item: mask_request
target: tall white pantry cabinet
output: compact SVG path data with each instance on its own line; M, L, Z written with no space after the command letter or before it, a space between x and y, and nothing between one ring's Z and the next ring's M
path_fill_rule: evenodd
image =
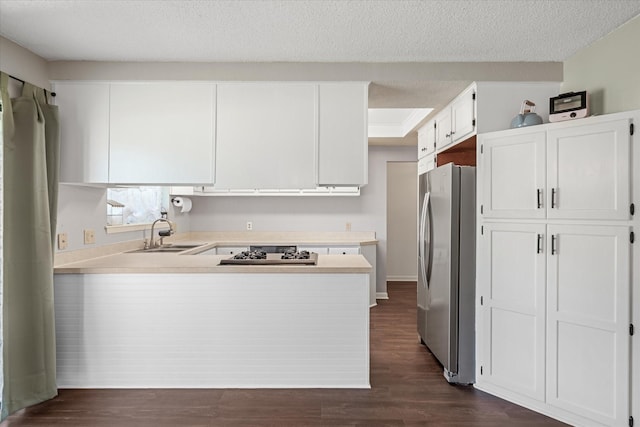
M633 323L640 324L640 252L637 239L640 222L640 213L634 212L640 203L640 152L638 130L640 110L478 135L477 163L478 190L476 339L477 388L575 425L586 426L628 426L633 416L640 420L640 363L638 337L633 336Z

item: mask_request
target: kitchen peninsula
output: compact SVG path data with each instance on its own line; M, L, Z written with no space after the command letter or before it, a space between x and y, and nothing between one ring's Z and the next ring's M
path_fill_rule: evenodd
M243 244L242 239L191 233L180 238L201 243L198 248L179 253L131 253L132 248L103 256L68 262L74 258L66 253L55 269L55 298L58 371L58 386L65 388L369 388L369 275L372 267L361 254L336 255L319 254L317 265L217 265L229 254L197 255L218 247ZM282 242L268 235L259 244ZM328 240L300 241L307 244L336 243ZM375 241L361 241L355 243L375 245Z

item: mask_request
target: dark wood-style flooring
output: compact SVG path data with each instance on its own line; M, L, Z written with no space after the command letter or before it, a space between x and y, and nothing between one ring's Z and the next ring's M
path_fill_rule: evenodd
M53 426L113 427L210 426L495 426L560 426L564 424L469 387L449 385L442 376L442 369L432 355L418 341L416 329L416 282L390 282L388 289L390 298L371 310L371 390L335 389L203 389L82 390L62 389L56 398L18 412L4 421L0 427Z

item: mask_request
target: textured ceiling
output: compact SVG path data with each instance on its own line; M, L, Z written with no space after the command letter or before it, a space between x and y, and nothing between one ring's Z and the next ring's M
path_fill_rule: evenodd
M639 14L640 0L238 0L228 1L208 0L0 0L0 35L50 61L51 78L73 78L73 73L89 72L97 79L136 74L131 67L139 68L148 79L212 79L369 80L369 106L377 108L432 107L437 112L473 80L545 80L540 71L549 70L545 64L558 64ZM416 136L413 132L405 138L372 138L370 144L416 144ZM165 63L166 67L150 65L142 68L137 62ZM110 61L111 68L89 61ZM182 69L179 64L192 63Z
M640 0L576 0L396 1L314 0L212 1L14 0L0 0L0 34L48 60L235 62L463 62L488 61L563 61L580 49L605 35L640 12Z

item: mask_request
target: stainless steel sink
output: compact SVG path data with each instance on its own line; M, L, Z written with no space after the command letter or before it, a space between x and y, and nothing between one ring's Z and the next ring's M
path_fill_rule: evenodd
M185 251L202 246L202 244L173 244L169 246L164 246L156 248L142 249L137 249L126 253L177 253Z

